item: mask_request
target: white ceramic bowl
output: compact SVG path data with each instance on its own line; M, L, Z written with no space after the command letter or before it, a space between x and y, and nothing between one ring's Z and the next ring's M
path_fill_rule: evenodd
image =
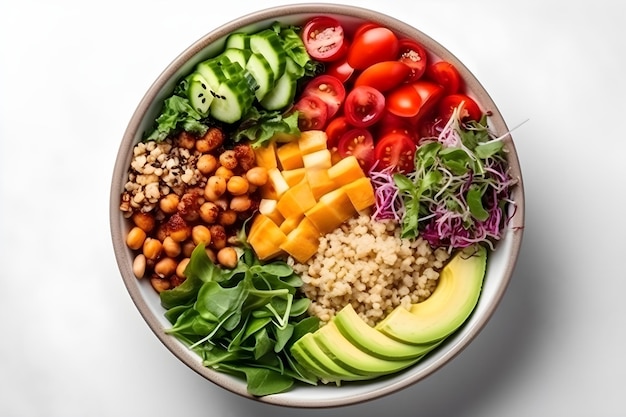
M130 226L119 210L119 200L125 183L134 145L141 139L141 135L153 122L164 99L171 93L177 81L198 63L218 53L223 47L225 38L229 33L240 30L253 31L267 26L277 20L290 24L301 24L308 18L322 14L334 16L347 25L355 26L364 21L372 21L387 26L400 35L418 40L434 55L453 63L460 71L469 92L483 107L491 110L490 125L498 136L509 130L495 104L480 83L460 61L441 45L414 27L388 16L366 9L335 4L298 4L262 10L239 18L216 29L204 36L175 58L148 90L132 117L122 139L113 174L110 195L110 221L113 244L121 275L133 301L148 325L165 346L185 364L210 381L243 397L253 398L247 393L245 381L204 367L199 357L174 338L165 334L164 329L171 326L166 320L157 294L150 285L149 280L137 280L132 271L133 255L125 244L125 236ZM351 404L384 396L414 384L441 368L464 349L478 334L494 313L507 287L515 266L522 239L524 220L524 193L519 162L510 136L506 143L511 174L520 179L511 196L516 203L515 213L495 251L490 255L483 289L477 306L468 321L439 347L411 368L385 378L361 383L347 383L342 386L299 386L287 392L254 399L272 404L293 407L331 407Z

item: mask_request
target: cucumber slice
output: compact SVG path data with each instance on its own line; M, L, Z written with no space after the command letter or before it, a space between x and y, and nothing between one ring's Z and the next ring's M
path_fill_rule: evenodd
M297 86L297 79L293 77L288 73L284 73L275 83L274 88L268 92L260 103L262 107L268 110L279 110L284 108L293 103L295 97Z
M214 59L210 59L202 62L198 64L196 68L196 72L200 74L206 81L209 85L214 92L219 86L223 82L229 78L223 71L223 66L218 60Z
M209 86L208 82L198 73L192 73L187 81L189 82L188 89L188 97L193 108L203 116L207 116L214 97L213 92Z
M225 48L250 49L250 36L246 33L240 32L236 32L229 35L226 40L225 44Z
M257 53L263 55L268 62L274 74L275 79L278 80L284 73L286 65L286 53L276 32L270 29L265 29L250 36L250 48L253 53Z
M252 53L246 65L246 69L254 78L258 86L255 93L257 100L261 101L273 86L275 81L274 74L268 62L263 55L256 53Z
M286 62L285 73L286 73L290 74L292 78L298 79L304 76L305 74L305 69L297 64L296 61L291 58L292 57L287 56L286 58Z
M246 64L250 57L252 53L249 49L232 48L228 48L221 54L221 58L222 57L228 58L230 62L237 62L243 68L245 68Z
M211 116L220 121L230 124L234 123L241 119L249 110L254 100L254 94L250 91L248 83L244 77L226 79L215 91L215 95L210 107L210 112Z

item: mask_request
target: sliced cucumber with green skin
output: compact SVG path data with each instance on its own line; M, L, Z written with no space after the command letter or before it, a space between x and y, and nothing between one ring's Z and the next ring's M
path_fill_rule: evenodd
M198 64L196 68L196 72L200 74L207 82L213 91L214 91L218 88L220 84L229 78L224 72L223 67L219 60L214 59L210 59L202 62Z
M284 108L293 103L295 97L297 86L297 78L294 78L290 73L284 73L275 83L274 88L266 94L264 98L260 101L261 106L267 110L279 110Z
M282 46L281 41L277 33L270 29L266 29L251 35L250 36L250 48L253 53L257 53L263 55L270 65L274 74L275 79L278 80L284 73L286 65L286 53Z
M225 47L226 48L250 49L250 35L246 33L240 32L236 32L229 35L226 40Z
M230 62L236 62L243 68L245 68L248 61L252 53L249 49L232 48L228 48L219 56L228 58Z
M191 74L188 81L188 97L194 109L203 116L207 116L209 112L210 106L214 98L213 92L208 83L199 73L196 72Z
M286 73L290 74L292 78L298 79L304 76L305 72L305 69L297 64L291 57L287 56L286 58L286 62L285 73Z
M224 80L215 91L215 96L210 107L210 115L219 121L230 124L237 122L248 112L254 100L254 94L250 91L248 83L243 77Z
M256 53L252 53L246 65L246 69L252 76L257 81L258 87L255 92L257 100L261 101L269 91L273 88L275 79L274 74L268 62L263 55Z

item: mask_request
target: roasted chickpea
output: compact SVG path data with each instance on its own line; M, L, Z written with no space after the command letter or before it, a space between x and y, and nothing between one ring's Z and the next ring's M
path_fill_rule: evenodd
M237 265L238 261L238 256L236 250L232 247L224 247L218 251L217 256L218 263L224 267L232 269Z
M204 195L207 200L214 202L222 196L226 190L226 180L222 177L214 175L208 178L208 180L204 191Z
M181 260L178 264L176 268L175 275L182 279L186 277L184 273L185 269L189 263L190 259L191 258L187 257Z
M143 246L143 253L148 260L154 260L158 258L161 253L162 249L162 242L157 239L151 238L149 237L144 240Z
M174 274L177 266L177 262L173 258L165 257L160 260L156 263L154 267L154 271L159 277L163 278L167 278Z
M232 225L236 222L238 217L237 212L231 209L221 211L218 216L217 223L223 226L228 226Z
M243 212L248 210L251 206L252 202L248 194L239 195L232 198L230 202L230 209L236 212Z
M155 219L153 215L149 213L139 212L135 212L132 216L133 223L139 227L147 233L153 230L155 223Z
M219 161L221 165L231 170L234 170L237 166L238 162L234 150L225 150L219 157Z
M163 250L167 256L174 258L180 254L182 249L180 243L174 240L171 236L167 236L162 242Z
M190 240L185 242L182 245L182 255L187 258L190 258L192 253L196 246L193 241Z
M201 243L208 244L212 241L212 235L210 231L206 226L202 225L197 225L192 228L192 239L195 245L197 245Z
M150 282L153 288L159 293L160 293L171 288L170 280L156 276L152 276L154 277L151 277Z
M211 154L203 154L198 160L196 166L197 168L202 174L207 175L213 173L217 169L218 163L217 159Z
M210 231L211 245L213 248L218 250L224 248L226 245L227 237L225 229L222 225L211 225L209 229Z
M249 183L244 177L235 175L228 180L227 185L227 189L230 194L234 196L239 196L247 193L249 188Z
M126 239L126 243L129 248L135 250L139 249L143 245L146 238L146 233L141 227L136 226L131 229L127 235Z
M246 172L245 176L249 183L256 186L262 186L266 184L268 180L268 173L266 167L255 167Z
M200 206L199 211L201 219L205 222L211 224L216 222L220 212L219 207L215 203L211 202L205 202Z
M220 166L215 170L215 175L223 178L227 181L231 179L230 178L234 176L234 172L230 169L225 167L226 166Z
M177 194L170 193L159 200L159 207L164 213L168 214L172 214L177 211L180 200Z
M184 131L178 135L177 141L177 145L180 147L190 150L194 148L196 141L195 137L189 133Z

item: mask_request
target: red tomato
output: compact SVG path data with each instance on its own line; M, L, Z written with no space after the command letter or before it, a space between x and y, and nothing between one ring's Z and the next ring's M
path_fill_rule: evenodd
M313 59L324 62L336 60L345 55L347 48L345 40L343 28L337 19L325 16L320 16L312 19L305 24L302 35L303 42L309 54Z
M348 64L345 56L331 63L326 67L325 74L333 76L343 83L345 83L350 79L353 74L355 70Z
M416 126L412 122L410 118L401 117L387 111L379 121L376 126L376 133L379 138L391 133L401 133L407 136L416 143L419 139L419 137Z
M331 75L324 74L316 77L309 81L303 91L302 96L315 95L324 101L328 108L328 112L327 117L330 118L335 115L344 101L346 96L346 91L342 82Z
M337 148L340 139L344 133L353 128L348 122L346 116L340 116L332 119L328 124L325 130L327 137L327 147L330 149Z
M446 121L449 119L456 107L463 105L460 114L461 120L472 120L479 121L483 113L477 103L470 97L464 94L451 94L443 97L439 105L439 113L441 118Z
M358 26L354 34L353 38L355 38L371 28L380 27L380 25L376 23L372 22L365 22Z
M298 119L298 125L301 130L316 130L323 129L326 124L328 111L326 103L320 98L312 95L301 97L295 104L293 108L299 112Z
M382 92L384 92L392 89L405 81L411 72L411 68L407 65L398 61L384 61L372 65L363 70L359 76L355 80L354 86L367 85L377 89Z
M454 94L460 91L462 87L462 80L458 71L454 65L446 61L439 61L429 66L426 70L426 76L431 80L441 85L444 89L444 94Z
M338 144L338 152L340 156L344 158L351 155L355 156L361 167L367 173L375 161L374 150L374 143L372 135L367 129L361 128L355 128L349 130L342 135Z
M398 60L411 68L411 73L409 76L409 81L415 81L422 77L422 76L426 70L428 60L425 48L419 43L410 39L401 39L399 42L399 47Z
M390 133L379 140L375 147L374 155L378 163L377 170L382 170L389 167L395 167L395 170L404 173L412 172L414 169L414 156L417 146L409 137L401 133Z
M349 123L357 127L365 127L370 126L377 122L383 115L385 107L385 98L380 91L368 86L360 86L352 89L347 96L344 105L344 113Z
M399 45L397 37L390 29L383 27L373 27L359 33L354 39L348 50L347 61L354 69L362 70L378 62L393 60L397 59Z
M403 85L391 91L387 96L387 109L396 116L419 118L433 108L440 98L444 89L437 84L430 82L420 80L409 84Z

